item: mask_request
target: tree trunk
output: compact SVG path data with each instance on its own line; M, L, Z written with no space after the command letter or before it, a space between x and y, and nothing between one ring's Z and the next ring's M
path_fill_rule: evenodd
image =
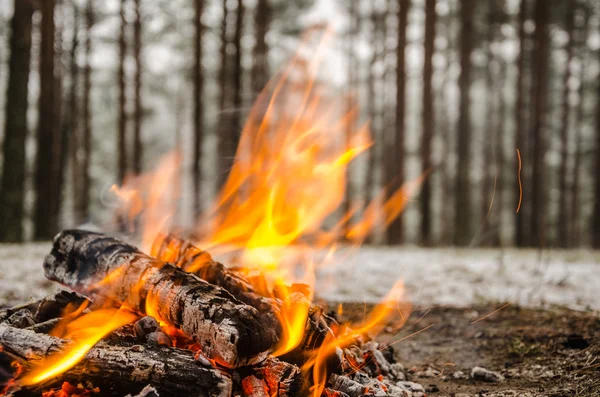
M6 93L6 107L3 152L3 171L0 189L0 224L4 225L0 229L0 241L9 242L23 242L23 223L25 189L24 185L26 169L26 143L28 131L27 124L28 96L28 85L30 69L32 37L32 17L34 9L34 0L14 0L14 10L11 25L12 30L10 43L11 53L9 60L9 72L8 85Z
M527 19L527 0L521 0L518 20L519 42L520 49L517 61L517 77L515 115L515 143L517 149L524 153L527 145L527 139L525 127L526 123L525 121L526 107L524 82L525 84L526 36L525 23ZM519 210L515 216L515 244L521 247L526 245L527 235L526 225L524 213ZM518 203L523 204L522 185L515 179L515 207L518 208ZM522 177L515 169L515 178Z
M37 138L36 179L35 177L36 198L34 218L35 228L33 237L37 240L48 240L58 231L57 216L54 212L55 206L54 202L56 185L55 170L57 166L60 144L59 133L56 129L58 114L55 114L55 103L58 99L55 94L56 90L54 74L55 66L55 31L54 16L55 0L48 0L40 3L42 18L40 26L41 35L39 65L40 85Z
M406 78L406 69L405 52L407 41L407 36L408 14L411 0L399 0L398 19L397 55L396 74L396 112L394 142L388 146L385 162L385 179L389 195L394 191L401 186L404 181L405 141L405 112ZM395 219L389 226L387 232L387 240L388 244L400 244L403 240L403 223L401 215Z
M235 160L236 150L240 141L241 132L242 92L243 88L242 83L243 72L242 61L242 38L244 26L243 23L245 13L243 0L237 0L236 21L233 42L234 51L233 74L233 110L231 120L230 133L231 141L230 145L231 153L230 151L231 165Z
M499 102L495 130L496 134L495 145L495 155L497 163L496 167L497 171L496 178L496 198L495 203L496 213L498 214L496 224L497 231L492 242L494 246L504 246L502 234L504 224L503 219L505 204L504 195L506 154L505 156L506 128L506 111L508 100L505 86L507 79L508 64L501 60L500 71L497 82L496 90Z
M589 9L583 9L584 16L582 25L579 31L578 46L578 55L581 66L579 72L579 80L580 82L578 92L579 102L577 108L575 125L576 125L575 151L574 155L572 192L571 205L571 222L570 229L572 232L572 240L576 246L581 246L581 241L580 192L581 179L582 147L582 140L585 123L586 89L586 73L589 60L588 53L587 41L589 33Z
M460 14L461 22L460 47L461 69L459 80L460 104L457 138L458 163L456 180L455 227L454 244L464 246L468 244L471 238L471 199L470 195L471 175L471 117L470 113L471 63L470 59L473 47L474 33L474 10L477 2L473 0L461 0L461 7Z
M118 71L117 74L119 103L117 149L118 156L117 183L121 184L123 183L127 172L128 164L126 133L126 102L125 69L125 61L127 48L126 45L126 30L127 22L125 14L125 10L126 0L121 0L120 5L120 32L118 41L119 51Z
M83 130L83 147L82 170L82 182L80 206L77 210L83 220L88 219L89 215L91 180L91 169L90 169L92 150L92 130L91 91L92 87L91 80L92 75L91 60L92 47L91 34L91 30L94 23L94 15L93 0L87 0L86 12L85 13L86 27L85 50L85 64L83 74L83 102L82 106Z
M142 32L141 19L140 0L134 0L135 11L134 32L134 46L133 50L136 69L134 80L135 101L134 118L134 131L133 154L133 170L136 175L140 175L142 171L143 148L141 136L142 120L142 99L141 95L142 77L142 61L141 57L142 43Z
M82 183L82 165L80 159L80 146L79 109L78 86L79 70L77 62L77 52L79 44L79 9L75 2L72 2L73 22L73 29L72 42L70 52L70 78L69 107L67 123L66 129L70 135L70 153L71 180L73 196L73 204L74 222L78 224L85 220L79 212L81 207Z
M494 65L497 61L492 50L493 43L495 39L495 31L496 27L495 20L495 11L496 13L495 4L496 0L488 0L487 19L486 58L486 112L484 124L484 132L489 138L483 140L483 174L481 186L481 227L480 232L484 244L489 244L491 240L487 240L491 233L496 234L492 229L492 225L490 217L490 207L492 198L495 194L493 180L494 182L494 175L493 171L495 158L494 153L494 146L498 144L495 117L497 117L496 100L497 95L495 90L494 82L498 76L494 76Z
M531 245L535 247L542 247L545 242L545 229L546 193L544 165L544 158L546 151L546 127L545 122L548 97L548 60L549 44L548 19L549 8L545 0L536 0L535 9L535 66L532 70L534 88L532 92L533 97L532 132L531 136L532 148L531 154L533 163L531 184Z
M69 150L70 132L66 115L67 109L64 108L68 100L64 94L63 83L65 72L65 68L63 62L63 53L65 46L63 37L65 22L65 7L64 0L56 0L55 11L55 45L54 90L54 109L55 125L54 130L57 135L53 148L55 159L52 169L53 175L53 185L51 202L57 230L59 221L65 181L66 177L67 161L69 157ZM54 233L48 237L53 237Z
M575 15L574 11L576 4L575 0L569 0L567 7L565 25L565 29L569 36L566 46L567 57L565 70L563 77L563 88L561 116L561 130L560 134L561 142L561 160L559 172L559 213L558 232L559 244L562 248L566 248L570 246L571 231L569 229L569 205L568 203L570 194L567 181L568 169L569 147L570 115L570 106L569 102L570 92L569 84L571 77L571 69L570 65L573 58L574 30L574 19Z
M592 233L592 247L596 249L600 249L600 171L599 173L600 167L600 82L597 86L596 124L596 146L594 162L594 200L595 198L591 229ZM600 51L598 51L598 55L600 55Z
M421 160L421 173L428 172L432 166L431 157L431 147L434 134L435 124L434 102L432 85L433 71L433 57L435 41L436 9L436 0L426 0L425 5L425 30L424 53L423 80L423 98L422 121ZM431 245L432 217L431 209L432 193L431 179L426 177L422 184L420 201L421 211L421 242L426 245Z
M193 183L193 211L196 216L201 213L202 160L202 149L204 138L204 124L203 126L204 112L203 94L204 92L204 78L202 64L202 42L203 34L202 17L204 9L204 0L194 0L195 12L195 38L194 42L195 50L195 60L193 72L194 92L194 147L192 171Z
M229 11L226 0L222 0L222 16L220 34L220 63L218 75L218 80L220 92L219 101L219 114L217 130L218 132L218 166L217 185L219 188L224 185L233 160L231 154L235 149L230 146L232 142L230 129L227 122L226 108L229 101L229 86L227 77L228 61L227 46L229 42L228 35L228 19Z
M267 83L269 78L269 48L266 39L270 26L271 14L271 7L268 0L259 0L255 12L255 37L256 43L253 50L253 64L251 73L252 77L251 76L254 97L256 98Z

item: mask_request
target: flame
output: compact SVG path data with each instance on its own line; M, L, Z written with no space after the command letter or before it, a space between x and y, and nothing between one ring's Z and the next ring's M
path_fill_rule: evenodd
M42 359L30 373L20 380L23 385L33 385L50 379L55 377L71 368L77 364L97 342L109 333L118 328L134 321L138 317L134 314L124 309L100 309L83 315L67 324L65 328L65 334L61 336L65 339L71 340L72 343L65 350Z
M314 292L316 269L336 260L335 253L339 247L358 246L380 224L388 224L398 217L425 178L425 174L404 184L395 193L383 192L367 205L355 202L346 207L349 164L372 145L368 122L360 122L358 108L350 98L332 96L329 87L318 80L317 71L331 32L327 31L319 40L316 50L312 51L311 39L306 40L288 67L264 89L251 109L241 135L233 165L214 205L198 219L196 230L197 245L215 255L228 254L238 259L241 266L250 274L258 273L261 277L248 277L256 290L281 302L277 311L282 328L282 337L272 353L279 356L292 351L302 342ZM154 172L127 180L124 186L111 188L120 200L119 217L141 231L142 249L156 256L155 236L168 233L172 227L172 219L179 200L178 174L182 156L172 152L162 160ZM366 332L379 332L399 306L404 290L402 283L397 283L383 302L376 307L364 322L340 327L327 336L321 347L310 353L303 370L313 373L313 396L320 396L325 386L327 358L339 348L347 345ZM75 343L69 352L43 361L44 365L25 378L32 384L51 378L78 362L90 347L114 328L133 320L131 313L120 310L111 313L111 321L96 324L94 311L80 319L93 315L92 320L76 320L79 332L72 335ZM159 316L156 308L160 303L156 297L147 296L146 313L153 316L168 330L172 327ZM159 254L163 260L175 261L180 247L170 247ZM186 266L187 272L201 266L210 256L199 256L197 263ZM305 292L294 288L295 283L306 285ZM109 287L111 275L103 282ZM407 317L400 311L402 322Z

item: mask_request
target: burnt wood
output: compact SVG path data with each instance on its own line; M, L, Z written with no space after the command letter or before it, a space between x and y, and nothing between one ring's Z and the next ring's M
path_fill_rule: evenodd
M177 267L146 255L136 248L117 239L93 232L78 230L67 230L56 236L52 250L43 263L47 279L60 282L76 291L87 295L113 299L118 303L125 303L143 315L150 314L180 329L198 342L206 356L222 366L233 367L248 365L264 360L277 339L274 330L270 328L256 309L237 300L229 292ZM147 313L147 302L152 301L152 313Z
M182 396L221 397L230 397L232 389L232 382L230 377L225 371L201 366L194 358L193 352L174 348L164 348L136 345L121 342L117 344L101 341L92 348L78 364L56 378L33 386L21 386L21 394L25 391L36 392L58 386L65 381L75 384L81 383L86 386L100 387L101 395L122 396L128 393L137 394L144 386L149 385L155 388L161 396L176 397ZM29 366L34 366L42 358L69 348L71 343L65 340L0 324L0 345L5 352Z

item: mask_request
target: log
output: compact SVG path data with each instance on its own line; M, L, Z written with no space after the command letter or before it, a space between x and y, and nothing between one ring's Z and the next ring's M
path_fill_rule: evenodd
M222 287L240 300L254 307L264 314L267 322L277 330L278 335L281 335L280 322L277 316L283 300L296 301L300 306L305 305L309 306L309 311L303 339L297 351L312 350L320 346L328 334L332 333L331 327L336 323L335 319L327 315L322 307L309 301L305 294L298 292L293 292L287 297L279 296L277 291L273 291L273 297L261 296L241 272L229 269L220 263L213 260L209 253L200 249L188 240L182 239L172 234L159 236L153 243L152 255L164 261L172 263L188 272L192 272L208 282ZM287 355L291 359L299 354ZM302 285L296 285L299 289ZM294 291L294 286L290 289Z
M101 341L93 347L79 363L58 377L34 386L20 386L27 391L33 392L61 385L65 381L74 384L92 385L100 388L101 395L114 395L122 396L128 393L137 394L144 386L149 385L155 388L161 396L175 397L182 396L217 396L230 397L232 389L232 381L228 374L218 369L203 367L195 361L193 352L174 348L161 348L135 345L124 343L117 345ZM34 366L41 358L70 348L70 342L62 339L0 324L0 347L29 365Z
M242 381L242 391L244 397L270 397L269 391L264 381L252 375L245 377Z
M211 284L218 285L226 290L239 300L255 308L261 312L275 317L274 311L278 306L274 300L258 294L250 283L239 273L227 268L222 264L213 260L209 253L202 250L187 240L181 239L172 234L159 236L154 242L151 255L163 261L171 263L184 270L195 274Z
M299 367L295 365L278 359L274 357L269 357L258 366L254 367L253 370L257 377L264 381L268 388L268 396L285 397L290 397L302 395L302 388L304 383L304 379L301 371Z
M264 360L277 339L274 331L266 325L265 321L256 309L239 301L222 288L210 284L196 276L172 265L146 255L135 248L117 239L96 233L78 230L67 230L56 236L51 253L45 258L44 267L47 278L61 283L82 294L112 299L120 304L125 303L142 315L151 315L164 322L182 330L199 344L204 355L218 364L230 368L252 364Z

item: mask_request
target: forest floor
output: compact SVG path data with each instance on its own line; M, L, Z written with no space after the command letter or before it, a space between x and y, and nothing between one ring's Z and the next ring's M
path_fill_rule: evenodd
M345 317L356 320L362 319L375 302L379 301L398 278L404 280L408 299L412 301L413 311L407 323L399 330L388 329L377 338L384 342L393 341L398 362L402 363L414 381L423 385L429 396L600 396L600 253L584 251L528 251L483 249L471 250L405 248L400 249L367 247L357 252L351 252L335 265L319 269L316 288L319 296L334 308L343 301ZM0 307L12 306L45 296L57 289L58 285L45 280L41 264L50 247L50 243L19 245L0 245ZM502 375L499 382L486 382L472 378L471 371L477 366Z

